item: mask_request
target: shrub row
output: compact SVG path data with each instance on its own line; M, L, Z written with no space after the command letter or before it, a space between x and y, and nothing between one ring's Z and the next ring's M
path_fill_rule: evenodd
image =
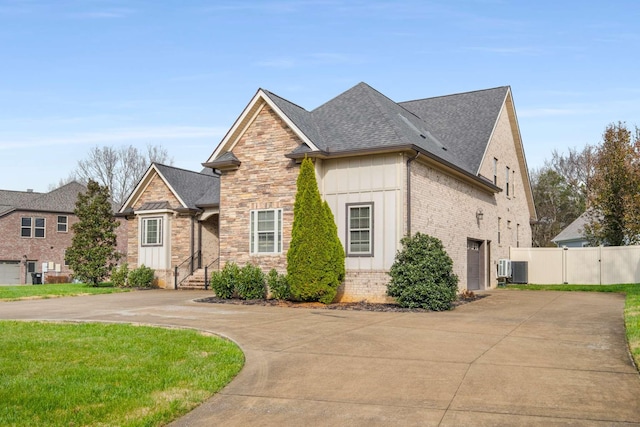
M118 267L113 269L111 273L111 281L115 287L151 288L154 284L154 270L144 265L144 264L137 268L129 271L127 262Z
M45 275L45 283L50 284L56 284L71 283L71 277L68 275L55 275L57 276L49 275Z
M211 286L217 297L224 299L237 298L246 300L253 299L265 299L269 288L273 297L279 299L285 299L289 298L289 287L287 281L286 276L279 274L273 268L266 276L259 267L247 263L244 267L241 268L233 262L228 262L221 271L216 271L211 274Z

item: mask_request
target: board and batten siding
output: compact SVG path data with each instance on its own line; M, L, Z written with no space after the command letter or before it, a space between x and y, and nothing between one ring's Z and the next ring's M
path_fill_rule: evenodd
M138 264L147 266L156 270L171 270L170 256L171 252L171 225L172 215L164 213L162 214L156 214L142 215L138 216L138 254ZM142 245L142 220L145 218L162 218L162 245L146 246Z
M346 250L347 236L347 205L355 203L373 203L373 256L346 257L346 270L388 270L393 263L402 233L402 185L403 169L402 156L396 154L326 160L323 161L321 167L321 191L324 199L328 202L336 220L339 236Z

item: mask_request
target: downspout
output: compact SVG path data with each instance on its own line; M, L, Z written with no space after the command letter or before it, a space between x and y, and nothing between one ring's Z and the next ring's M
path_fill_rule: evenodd
M195 268L194 252L195 244L195 217L191 215L191 269L191 274L194 272Z
M411 236L411 163L419 157L420 153L417 151L415 157L409 158L406 162L406 171L407 175L406 180L407 180L406 184L407 192L407 236Z

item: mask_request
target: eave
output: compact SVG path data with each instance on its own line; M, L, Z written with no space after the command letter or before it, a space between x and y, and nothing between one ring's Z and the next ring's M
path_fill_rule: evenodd
M430 166L449 174L478 187L491 194L499 193L503 190L481 176L473 174L457 166L438 157L434 154L427 151L415 145L405 145L401 146L384 147L369 149L351 150L336 152L315 151L304 153L289 153L284 156L298 162L306 157L322 159L330 159L371 155L393 153L405 153L414 156L419 153L421 160Z

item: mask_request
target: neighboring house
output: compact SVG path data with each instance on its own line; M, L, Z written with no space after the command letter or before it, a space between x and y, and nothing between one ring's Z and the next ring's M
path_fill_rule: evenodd
M402 236L419 231L440 238L454 262L454 271L460 279L460 289L480 290L496 286L496 260L509 257L509 246L531 246L531 223L536 217L525 156L510 88L506 87L396 103L363 82L312 111L307 110L261 88L257 92L204 165L215 172L209 183L220 187L211 191L207 208L179 200L180 190L166 178L162 180L177 200L156 192L152 176L160 168L155 164L120 211L129 213L130 223L141 225L146 217L154 215L150 203L166 203L163 215L174 224L187 213L177 210L189 208L196 222L202 214L217 223L216 231L219 248L211 257L219 256L220 266L231 261L241 265L251 262L266 271L272 268L285 272L293 218L293 208L299 164L306 155L314 160L320 193L332 209L346 254L346 278L337 298L344 300L384 301L389 270L399 249ZM163 260L175 258L172 247L178 235L197 251L197 226L169 226L165 231ZM144 258L129 249L129 263L136 264ZM137 233L138 248L143 248L144 233Z
M584 232L584 226L589 223L588 211L586 211L570 224L551 240L554 243L559 247L586 247L590 246Z
M76 182L72 182L47 193L27 192L4 190L0 190L0 284L32 284L32 273L42 273L43 283L48 275L68 275L72 273L65 261L66 249L71 245L73 233L71 227L77 220L74 211L78 194L87 190L85 186ZM121 252L126 253L126 223L118 228L118 248Z

